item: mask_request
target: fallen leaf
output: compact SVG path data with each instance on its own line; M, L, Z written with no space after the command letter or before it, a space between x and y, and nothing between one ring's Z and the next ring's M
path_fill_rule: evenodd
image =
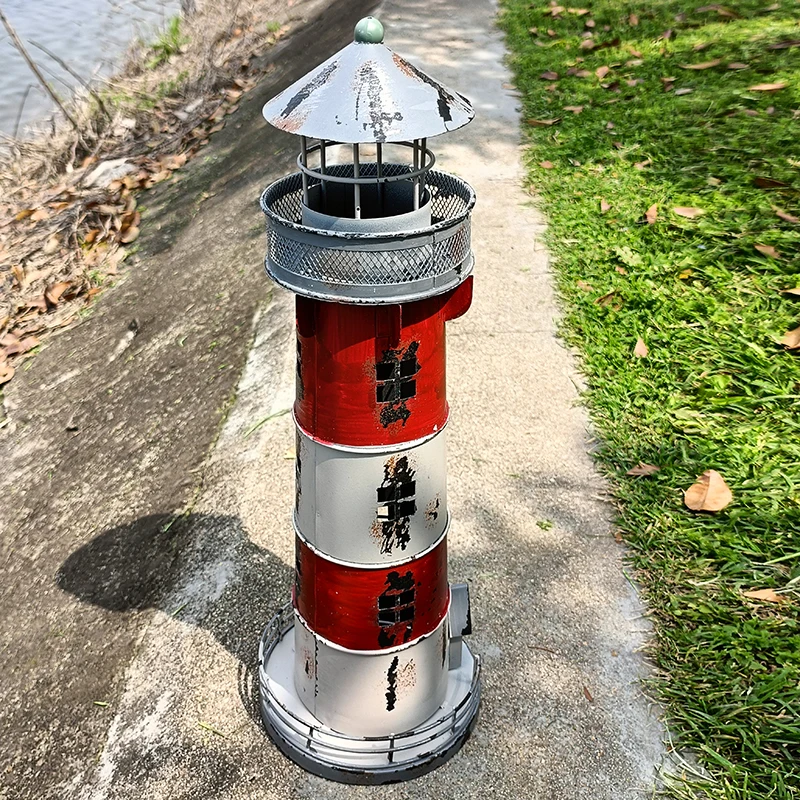
M704 210L694 207L675 207L672 209L675 214L688 219L693 219L703 214Z
M693 93L694 89L686 87L678 89L674 92L675 96L684 96Z
M60 246L60 242L59 238L57 234L52 234L47 240L43 248L43 252L47 255L50 255L54 253L58 250Z
M0 343L4 348L4 352L6 356L21 355L28 352L32 349L40 344L40 340L35 336L28 336L21 340L13 334L8 334Z
M590 29L596 27L596 23L593 19L589 19L585 21L585 26Z
M636 59L631 59L625 62L625 66L630 67L635 67L640 66L644 63L643 59L638 58Z
M709 42L702 42L695 44L692 48L693 52L698 52L703 50L709 47L713 43Z
M129 244L136 240L140 233L140 229L135 226L131 226L123 231L120 237L119 236L119 241L124 244Z
M620 266L616 266L615 269L619 274L624 275L628 275L627 271L624 267Z
M774 179L763 177L756 177L753 181L754 185L760 188L780 188L785 187L789 184Z
M164 170L176 170L183 166L187 160L187 154L183 153L181 154L169 155L161 158L161 168Z
M6 383L12 379L15 373L15 368L8 364L0 364L0 386Z
M555 165L551 162L547 160L538 163L544 169L553 169Z
M610 66L600 66L595 71L595 75L600 79L604 78L610 71Z
M684 65L680 65L680 69L693 70L704 70L712 68L717 66L721 63L721 59L716 59L711 61L699 63L700 64Z
M606 128L608 130L613 130L615 127L614 123L609 121L608 123L607 121Z
M685 493L684 501L686 506L694 511L704 511L715 512L720 511L729 505L733 498L732 493L720 473L715 470L706 470Z
M583 69L584 70L579 70L575 72L575 76L581 78L586 78L591 77L593 73L591 71Z
M552 119L542 119L544 120L529 119L526 121L528 125L535 126L551 126L556 124L560 122L562 118L554 118Z
M549 81L555 81L559 79L558 73L553 71L544 71L540 76L541 79Z
M653 160L647 158L646 160L639 162L634 163L634 167L638 170L642 170L651 165Z
M593 287L588 282L579 279L576 283L577 287L583 291L588 292L594 291Z
M628 22L630 26L635 27L639 25L639 18L635 13L634 15L633 13L629 15Z
M565 106L563 110L571 112L574 114L580 114L584 110L584 106Z
M661 467L651 464L640 462L639 464L627 471L626 476L642 477L651 476L660 471Z
M646 218L647 224L652 225L656 220L658 216L658 208L657 204L653 204L646 212Z
M55 306L58 302L65 291L69 288L70 284L67 282L58 282L51 285L45 290L44 297L48 305Z
M781 342L787 350L794 350L800 348L800 327L799 327L789 331L782 337Z
M755 244L754 246L757 251L771 258L778 259L781 257L778 251L772 246L760 244Z
M763 83L748 87L748 91L773 92L786 88L787 84L782 82L777 82L773 83Z
M582 40L579 44L579 48L583 50L591 50L595 48L596 44L593 39L587 38Z
M611 205L604 199L600 199L600 209L601 213L605 214L607 212L611 209Z
M778 594L772 589L762 589L742 592L743 596L751 599L774 603L778 603L785 602L787 598Z
M648 356L649 350L644 340L640 336L637 341L633 351L634 355L639 358L644 358Z
M640 58L642 57L642 53L634 48L630 46L627 47L628 52L632 54L635 58Z
M750 65L740 62L732 62L727 65L727 68L731 70L737 70L748 69Z
M551 29L547 29L546 34L552 38L557 36L557 32L555 30Z
M583 693L588 702L593 703L594 699L588 688L585 686L583 686Z
M101 229L90 229L86 234L83 240L85 244L92 244L96 240L98 235L101 233Z
M780 291L782 294L786 294L792 296L800 297L800 286L791 288Z
M721 180L715 177L712 176L707 178L706 183L711 186L718 186L721 184Z
M596 304L603 307L606 307L610 305L618 305L617 290L613 290L597 298L594 302Z
M658 39L669 40L673 35L673 30L669 29L665 31L658 37Z
M774 210L777 216L785 221L797 224L800 224L800 218L796 217L781 209L777 207L773 206L773 210Z
M693 273L693 269L688 268L681 271L677 277L681 280L685 280L689 278Z
M787 41L779 42L768 46L767 49L771 50L775 50L786 49L797 46L800 46L800 40L791 40Z

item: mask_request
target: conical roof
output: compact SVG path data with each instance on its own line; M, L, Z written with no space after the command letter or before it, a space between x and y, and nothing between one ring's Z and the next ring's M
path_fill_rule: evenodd
M277 128L298 135L346 143L395 142L436 136L465 126L475 115L467 98L441 84L392 51L382 43L383 31L378 21L368 17L356 26L356 40L269 101L264 107L263 114L267 121Z

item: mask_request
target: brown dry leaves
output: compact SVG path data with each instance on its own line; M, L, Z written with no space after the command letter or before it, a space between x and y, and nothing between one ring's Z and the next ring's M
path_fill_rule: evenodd
M647 463L641 462L627 471L626 475L636 477L648 477L653 475L660 471L662 467Z
M9 161L0 177L3 199L0 203L0 384L12 379L18 359L27 358L46 332L73 324L80 308L98 293L107 275L115 275L130 246L140 235L141 215L137 208L136 193L170 179L225 123L226 118L257 81L259 72L249 64L256 47L263 51L266 41L263 32L248 39L241 30L222 35L215 29L215 68L219 83L214 86L197 82L196 97L187 104L187 96L161 98L153 108L130 110L105 128L89 120L77 146L66 138L33 140L22 148L19 162ZM288 30L270 34L267 41L274 42ZM54 175L52 164L63 162L66 166ZM157 71L147 71L148 79L157 80ZM87 141L92 144L92 155L80 155L88 150Z
M715 470L708 470L697 478L697 482L685 492L684 501L686 506L694 511L718 512L727 507L733 500L733 494L720 473Z
M757 251L764 255L774 259L779 259L781 258L780 254L773 246L761 244L755 244L754 247Z
M787 332L780 341L783 346L788 350L793 350L800 349L800 327L799 327Z
M797 217L773 205L773 209L778 217L783 220L789 222L796 224L800 224L800 218Z
M742 592L742 595L747 598L764 602L775 603L781 603L786 602L788 598L777 593L772 589L765 589Z
M749 91L770 92L774 92L786 88L787 84L782 82L775 82L773 83L763 83L748 87Z
M688 65L679 65L681 69L690 70L704 70L712 68L717 66L721 63L722 59L716 59L711 61Z
M647 224L651 225L655 223L657 219L658 215L658 204L653 204L646 212L645 216Z
M689 219L694 219L702 215L704 212L703 210L695 207L675 207L671 210L677 215Z
M642 337L638 338L633 351L634 355L639 358L646 358L649 354L649 350Z

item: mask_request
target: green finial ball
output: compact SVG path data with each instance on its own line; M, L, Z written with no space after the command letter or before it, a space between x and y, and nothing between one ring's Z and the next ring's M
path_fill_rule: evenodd
M384 38L384 28L380 21L375 17L369 16L360 20L355 27L354 34L354 41L360 43L371 43L375 44L382 43Z

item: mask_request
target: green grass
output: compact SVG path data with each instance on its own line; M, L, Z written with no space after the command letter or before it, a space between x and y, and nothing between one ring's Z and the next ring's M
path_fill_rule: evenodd
M180 52L181 48L189 42L188 38L181 33L181 23L182 21L180 16L174 16L170 20L165 29L154 42L149 46L152 54L146 65L148 69L153 69L167 61L174 55Z
M619 519L657 628L652 656L659 669L655 685L677 743L693 750L711 777L699 783L679 783L668 791L675 796L754 800L800 798L800 357L780 346L782 334L800 324L800 300L780 291L800 285L800 225L777 217L774 207L800 218L800 46L771 50L770 45L800 39L800 6L792 0L732 2L702 11L702 2L597 0L583 16L566 9L553 17L542 2L504 0L500 23L506 32L523 108L530 184L549 220L549 242L564 309L563 336L580 350L588 387L586 399L602 442L598 456L619 498ZM690 513L681 494L707 469L718 469L734 492L733 504L718 514ZM741 592L766 587L786 592L782 604L750 601ZM624 473L640 461L658 465L662 470L650 478L630 478ZM671 211L680 206L701 208L704 214L689 220ZM750 90L755 84L785 82L786 87L771 93ZM580 49L581 33L592 29L595 49ZM639 336L650 350L644 359L632 354ZM719 60L719 66L693 71L680 66ZM781 258L761 254L754 245L774 246ZM657 204L657 220L647 225L646 211ZM556 82L539 77L546 70L559 73ZM601 80L594 71L611 67ZM577 115L564 107L583 106Z

